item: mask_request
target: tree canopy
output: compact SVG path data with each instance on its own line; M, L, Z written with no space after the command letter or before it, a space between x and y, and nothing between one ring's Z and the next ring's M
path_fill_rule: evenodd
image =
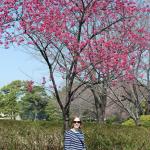
M32 90L29 91L28 88L29 81L25 81L15 80L17 81L13 81L9 84L5 86L0 89L0 112L4 114L4 115L13 119L18 115L20 115L21 119L41 120L51 120L50 114L51 115L58 116L58 120L59 118L58 111L56 111L56 107L52 99L45 90L42 86L34 85L33 84ZM48 111L47 108L50 108Z

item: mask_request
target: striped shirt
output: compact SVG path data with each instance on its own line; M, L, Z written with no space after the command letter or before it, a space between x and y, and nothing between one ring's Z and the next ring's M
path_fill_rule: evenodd
M85 146L84 141L84 136L82 132L81 131L73 132L71 129L65 132L64 150L83 150Z

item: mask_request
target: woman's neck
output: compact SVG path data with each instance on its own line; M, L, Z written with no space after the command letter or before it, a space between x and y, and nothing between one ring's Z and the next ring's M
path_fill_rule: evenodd
M74 132L78 132L80 130L75 128L74 128L70 129Z

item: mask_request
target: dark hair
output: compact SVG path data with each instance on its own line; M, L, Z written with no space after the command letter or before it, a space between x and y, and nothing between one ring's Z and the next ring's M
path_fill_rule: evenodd
M74 116L71 120L71 128L75 127L74 126L74 122L75 118L79 118L81 122L80 125L79 129L81 129L82 122L80 117L76 116Z

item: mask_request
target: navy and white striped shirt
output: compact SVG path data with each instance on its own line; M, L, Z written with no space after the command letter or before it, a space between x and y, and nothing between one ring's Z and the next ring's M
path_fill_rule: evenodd
M85 146L84 141L84 136L82 132L81 131L77 131L75 132L70 129L71 130L66 131L65 134L64 149L65 150L83 150Z

